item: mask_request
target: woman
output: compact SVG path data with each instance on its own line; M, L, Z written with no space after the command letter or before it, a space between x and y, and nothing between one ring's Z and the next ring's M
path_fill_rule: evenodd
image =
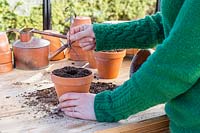
M198 80L200 76L200 0L162 0L161 13L158 13L152 16L147 16L143 19L124 23L109 25L111 24L98 24L81 26L71 29L71 41L79 41L82 48L86 50L96 49L97 51L104 50L131 48L150 48L155 46L160 43L156 50L132 77L122 85L113 91L106 91L96 95L92 94L67 93L60 97L60 106L66 115L78 118L111 122L118 121L138 112L158 104L166 103L165 109L170 121L170 128L171 132L176 132L180 133L187 132L200 132L200 80Z

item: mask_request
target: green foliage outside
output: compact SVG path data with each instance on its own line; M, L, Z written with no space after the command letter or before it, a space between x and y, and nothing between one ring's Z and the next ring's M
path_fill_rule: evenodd
M155 2L156 0L125 0L52 0L52 29L56 30L62 33L64 33L69 25L69 22L64 21L70 16L70 14L74 13L78 16L89 16L91 17L93 22L100 22L112 20L130 20L143 17L144 15L153 13L154 11ZM12 28L16 28L33 27L42 30L42 7L41 5L37 7L32 7L31 11L29 16L21 16L15 13L15 11L17 7L22 5L24 3L22 2L18 2L13 9L10 9L9 3L5 0L0 0L0 31L5 31L8 29Z

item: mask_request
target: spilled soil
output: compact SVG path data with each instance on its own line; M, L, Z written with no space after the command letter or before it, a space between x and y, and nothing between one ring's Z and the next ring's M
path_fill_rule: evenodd
M32 107L35 115L34 117L33 115L34 119L37 115L37 114L43 112L41 113L46 114L42 117L49 117L57 119L59 118L63 118L64 116L63 112L60 111L55 108L58 103L59 103L57 97L56 92L54 87L50 87L52 88L42 89L44 90L39 90L32 92L25 92L19 96L24 98L24 102L22 106L22 108L28 107ZM114 90L117 86L117 85L110 83L98 82L96 83L92 82L90 89L90 93L94 93L95 94L99 93L105 90Z

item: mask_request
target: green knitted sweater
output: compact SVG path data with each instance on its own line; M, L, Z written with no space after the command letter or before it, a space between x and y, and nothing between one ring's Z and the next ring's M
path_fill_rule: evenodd
M94 30L96 38L96 51L103 50L130 48L148 48L156 46L156 44L160 43L156 50L133 76L122 85L113 91L106 91L96 95L94 108L97 120L100 121L106 121L110 122L117 121L124 119L131 115L149 108L155 105L163 103L167 103L165 109L170 121L170 128L171 132L181 133L186 132L196 132L200 133L200 80L198 80L200 76L200 0L162 0L161 13L158 13L152 16L147 16L143 19L119 24L94 24Z

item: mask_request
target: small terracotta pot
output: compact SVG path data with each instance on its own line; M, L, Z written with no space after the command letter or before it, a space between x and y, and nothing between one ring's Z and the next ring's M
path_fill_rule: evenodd
M90 88L90 85L93 79L93 74L89 75L85 77L77 78L66 78L57 76L53 74L51 74L51 78L52 80L55 85L56 92L58 97L59 97L66 93L67 92L73 92L84 93L88 93Z
M61 47L61 42L60 38L55 37L46 35L43 35L42 38L47 40L50 41L50 54L54 52ZM64 52L62 52L60 53L50 60L54 61L59 60L66 58L65 57ZM45 32L55 33L59 33L58 32L50 30L46 30Z
M12 62L12 53L13 52L10 51L6 52L0 53L0 64L8 63Z
M91 23L91 18L90 17L82 16L77 16L74 20L73 24L72 25L73 27L84 24L91 24L92 22Z
M0 73L3 73L10 72L13 68L12 62L9 63L1 64L0 65Z
M68 47L65 51L65 58L68 60L70 57L70 52L69 54L70 50L69 52L70 49Z
M0 32L0 53L8 52L10 50L9 45L8 39L6 33L4 32Z
M79 44L80 43L77 42L73 43L73 44L69 53L70 55L70 59L74 61L87 61L88 59L88 52L83 50L82 49L79 45Z
M126 55L136 55L139 50L140 49L127 49L126 51Z
M143 50L139 50L135 56L133 58L131 62L129 76L130 77L138 70L147 59L154 51L155 50L150 49L147 49Z
M79 42L75 42L74 44L73 42L72 49L70 51L70 59L76 61L87 61L88 59L88 52L83 50L82 49L79 45ZM92 22L91 23L91 18L89 17L81 16L77 16L74 20L73 25L72 23L72 27L78 26L84 24L91 24Z
M100 77L101 78L108 79L112 79L117 77L118 76L121 65L126 52L126 50L121 50L123 51L115 52L95 52L95 57L97 65L98 73Z
M88 51L88 57L89 67L95 69L97 68L97 64L94 56L94 51Z

